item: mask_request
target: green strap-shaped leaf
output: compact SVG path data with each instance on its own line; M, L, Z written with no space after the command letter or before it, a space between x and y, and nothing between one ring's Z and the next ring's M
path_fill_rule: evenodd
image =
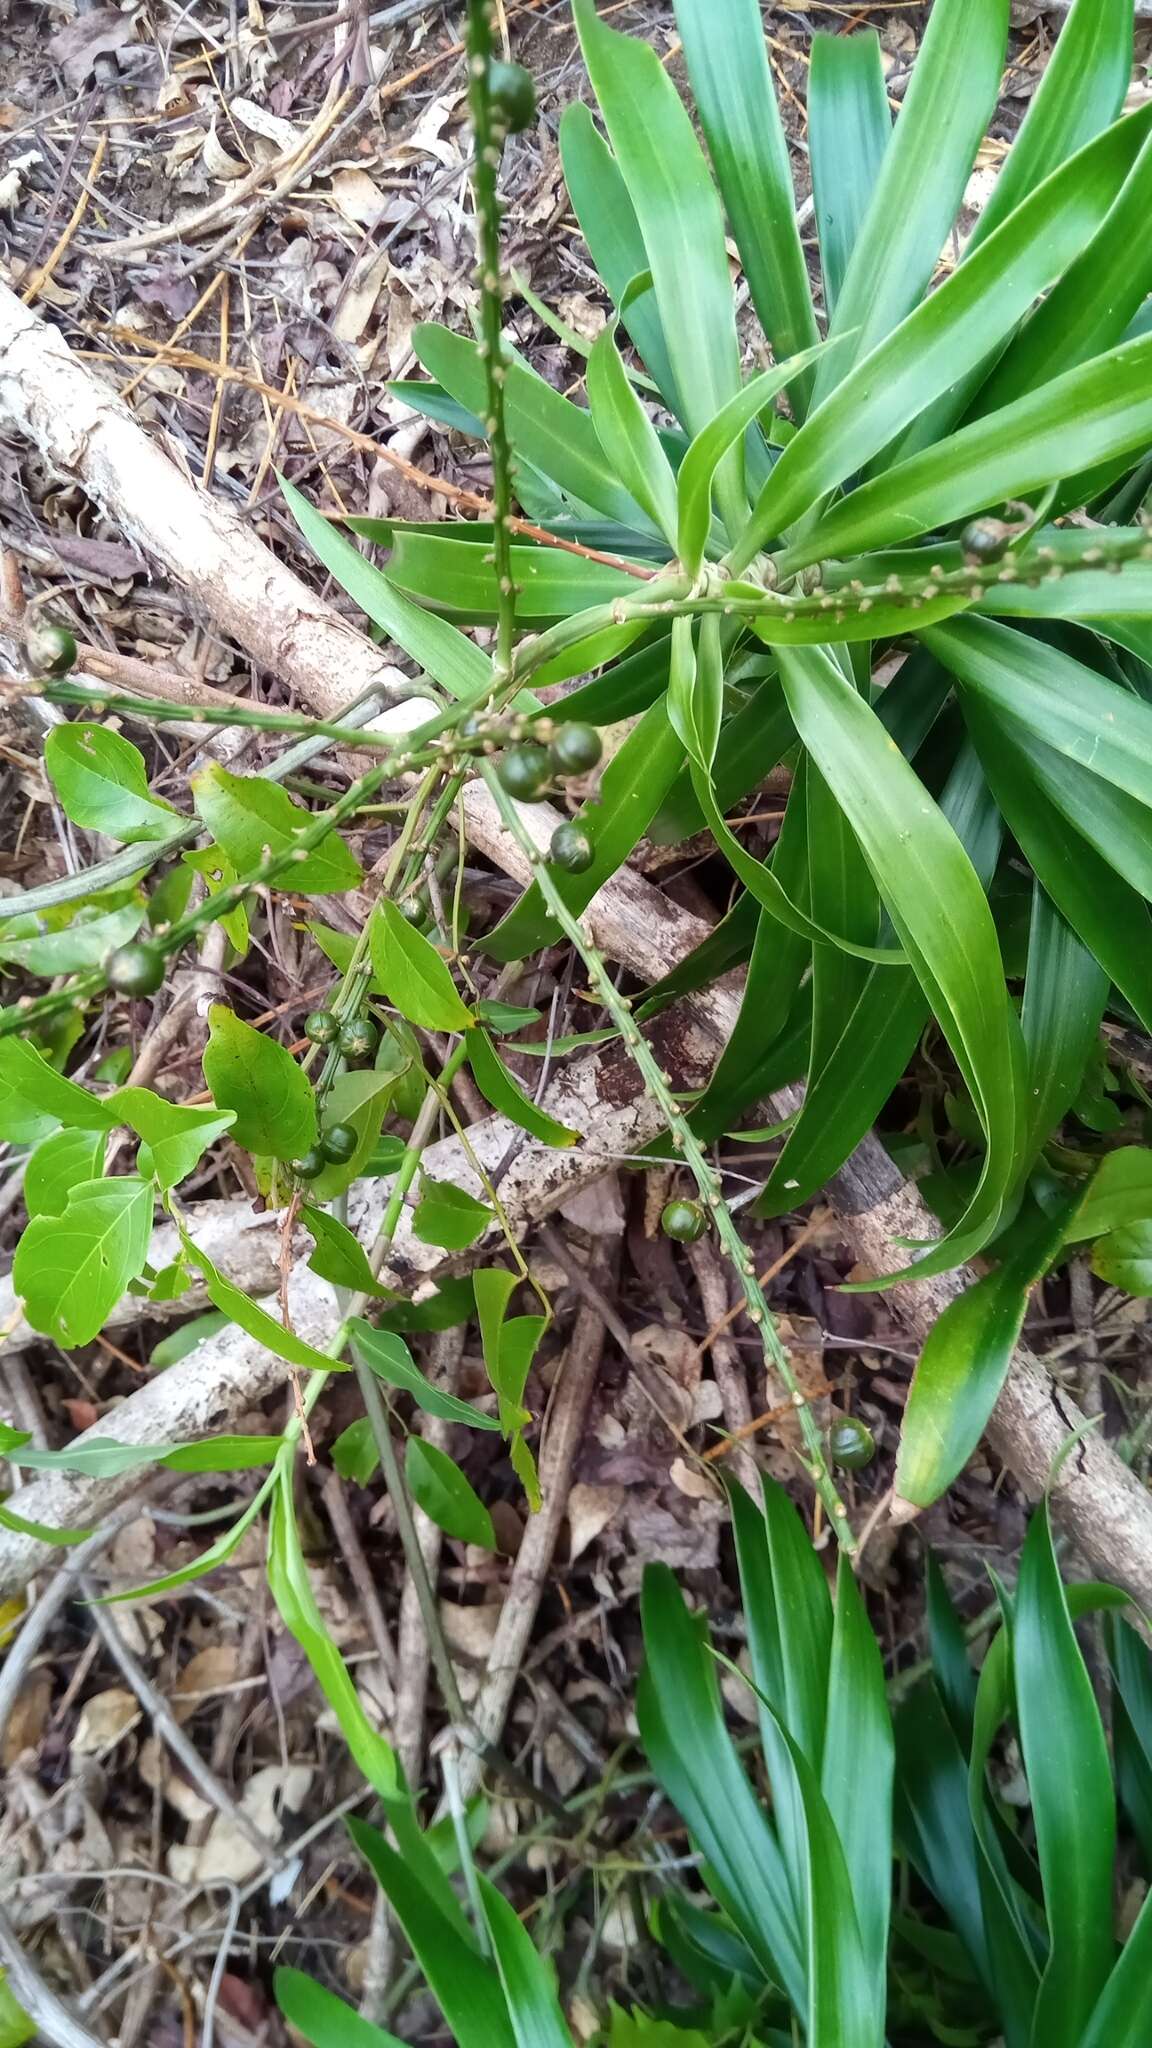
M248 1530L256 1521L276 1482L276 1474L273 1470L238 1515L237 1521L191 1563L145 1584L129 1590L103 1596L100 1604L112 1604L124 1600L158 1596L204 1577L215 1570L235 1553Z
M474 1078L483 1096L497 1110L544 1144L557 1147L568 1147L577 1141L579 1133L560 1123L530 1099L501 1058L489 1034L477 1027L468 1034L468 1055Z
M1031 1208L1014 1227L1005 1244L1002 1265L973 1284L944 1310L928 1335L912 1380L902 1429L894 1483L897 1495L921 1509L931 1505L952 1483L976 1449L1003 1383L1023 1322L1031 1286L1041 1277L1061 1245L1068 1209L1065 1204L1054 1215Z
M847 477L858 473L930 404L980 365L1001 345L1040 294L1047 290L1085 248L1106 218L1152 126L1151 108L1131 117L1093 142L1037 190L988 242L879 343L865 362L860 361L784 451L760 495L748 529L735 550L734 565L741 568L771 536L781 533ZM837 365L850 360L853 344L849 341L832 356Z
M493 623L498 615L498 589L490 551L470 541L451 536L396 529L386 574L390 585L421 604L434 605L461 622L481 624ZM515 545L511 550L517 621L523 623L560 620L618 598L634 598L644 587L627 573L567 552L545 547Z
M963 1220L913 1271L943 1270L985 1242L994 1231L1016 1176L1020 1138L1022 1065L1019 1029L1007 995L998 941L984 891L960 840L874 715L829 657L817 651L781 650L781 672L796 728L856 833L893 924L966 1079L983 1123L988 1147L979 1188Z
M1113 1893L1116 1834L1115 1805L1108 1748L1090 1678L1076 1639L1052 1547L1047 1502L1035 1511L1021 1557L1013 1633L1016 1703L1023 1761L1029 1784L1050 1943L1049 1955L1041 1979L1034 2020L1034 2039L1049 2048L1081 2048L1084 2030L1114 1965Z
M513 449L562 490L603 517L633 531L652 532L644 513L613 472L605 456L590 413L563 396L525 364L515 359L508 361L504 393L508 433ZM422 324L413 329L412 344L425 367L461 401L482 413L486 410L486 370L475 343L436 324Z
M481 1902L518 2048L571 2048L572 2037L562 2012L549 1962L538 1952L529 1933L510 1904L483 1875L479 1880Z
M894 1766L893 1732L880 1651L850 1564L841 1556L837 1572L833 1634L827 1688L827 1717L820 1782L824 1800L843 1853L859 1932L866 1981L870 1988L874 2038L879 2043L885 2039L886 1975L892 1868L892 1793Z
M833 314L859 229L867 212L893 130L878 36L872 29L849 35L817 34L811 43L809 81L809 145L814 204L828 314Z
M1091 841L1069 826L1037 783L1031 764L1041 743L1034 742L1029 754L1013 741L1013 725L993 717L974 693L965 693L964 715L999 807L1039 881L1078 936L1130 1002L1147 1027L1152 1029L1152 918L1138 891L1103 859Z
M506 1999L496 1968L478 1954L458 1907L449 1919L439 1898L431 1898L412 1872L405 1857L393 1850L378 1831L353 1818L348 1824L354 1842L371 1867L389 1901L442 2010L454 2041L462 2048L520 2048L509 2018Z
M1144 230L1152 207L1152 138L1148 138L1099 230L1033 314L979 392L975 408L980 414L1001 408L1065 370L1106 351L1121 340L1152 287L1152 260Z
M301 1156L315 1143L317 1126L314 1094L307 1077L286 1047L252 1027L219 1002L210 1008L210 1037L203 1055L204 1076L218 1109L232 1117L231 1131L236 1143L252 1153L285 1160Z
M1079 2048L1141 2048L1152 2036L1152 1895L1147 1895L1128 1937L1123 1950L1079 2040Z
M315 2048L404 2048L397 2037L362 2017L354 2007L325 1987L296 1969L282 1967L276 1969L273 1980L275 1997L280 2011L293 2029Z
M1040 884L1034 881L1026 981L1021 1016L1028 1073L1029 1154L1035 1154L1079 1095L1087 1063L1097 1038L1109 990L1108 975L1056 908Z
M782 567L787 573L831 553L838 556L899 542L1013 498L1021 498L1094 463L1143 447L1152 435L1152 336L1143 336L1065 374L1008 407L987 416L889 470L825 513L804 539L789 547Z
M659 1564L646 1567L641 1600L646 1662L637 1690L637 1717L644 1748L656 1778L681 1815L708 1865L710 1887L770 1980L782 1984L797 2012L805 2009L807 1981L804 1934L798 1923L787 1869L778 1844L746 1776L725 1723L713 1663L670 1570Z
M1133 0L1075 0L985 207L970 236L969 252L987 238L1043 179L1118 117L1132 78L1134 13Z
M428 613L398 592L380 569L372 565L331 521L324 518L293 485L280 475L279 484L293 517L318 559L365 614L454 697L467 698L482 691L491 678L490 662L480 649L453 625Z
M271 1496L267 1561L268 1584L283 1623L304 1652L323 1693L334 1712L357 1767L393 1815L408 1799L394 1750L371 1725L344 1660L327 1631L308 1574L295 1513L292 1466L280 1468Z
M897 1766L896 1789L896 1824L899 1841L926 1886L939 1902L985 1986L991 1991L994 1983L985 1932L986 1900L981 1878L980 1856L968 1812L968 1773L960 1744L943 1706L936 1684L930 1679L919 1684L898 1709L895 1720ZM993 1911L1002 1909L993 1894Z
M891 141L883 159L869 208L860 227L836 307L833 331L860 330L849 354L828 358L817 371L816 403L832 391L854 361L866 356L921 298L957 214L977 150L997 102L1008 27L1008 0L935 0Z
M675 481L677 505L670 543L677 551L686 574L696 575L701 567L711 525L711 497L714 478L730 449L738 443L748 428L786 385L793 384L799 375L822 352L821 344L754 378L723 406L715 418L697 433L683 459Z
M740 386L739 352L721 208L688 115L655 50L642 41L619 34L598 19L593 0L574 0L574 11L584 57L641 230L686 426L693 435L706 425ZM732 452L719 490L727 524L734 525L743 504L740 452Z
M649 265L640 227L623 177L612 151L597 129L590 109L578 100L564 108L559 131L561 162L571 202L595 267L643 361L668 406L679 419L683 417L656 300L652 292L626 298L629 286Z
M1119 117L1132 75L1133 39L1133 0L1075 0L1008 154L997 175L989 200L976 222L960 260L965 262L1041 182ZM980 385L981 370L960 379L915 422L899 445L900 457L939 440L965 411L972 394Z
M676 546L676 481L656 429L625 371L611 326L607 326L596 340L587 361L586 384L591 415L607 460L673 551Z
M17 1247L12 1276L16 1294L23 1299L28 1323L66 1349L92 1341L131 1281L139 1276L145 1265L152 1234L154 1191L149 1183L131 1176L83 1182L72 1187L67 1205L61 1216L39 1215L28 1224Z
M778 361L811 348L818 338L805 257L798 228L791 162L769 63L758 0L676 0L676 20L683 41L694 98L756 311ZM806 411L812 383L806 361L794 363L788 382L798 418Z
M977 691L999 717L1019 724L1053 750L1147 805L1152 805L1152 706L1054 646L989 620L971 619L929 629L925 642L968 690Z

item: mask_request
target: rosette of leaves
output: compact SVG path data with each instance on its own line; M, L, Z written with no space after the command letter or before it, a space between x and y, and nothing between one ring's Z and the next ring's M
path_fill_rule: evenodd
M1105 1014L1152 1027L1152 538L1141 519L1152 474L1152 247L1143 228L1152 196L1152 106L1124 112L1133 58L1133 0L1076 0L975 227L962 210L977 152L998 105L1010 0L935 0L895 119L873 30L815 37L807 109L819 276L810 274L758 0L675 0L698 127L655 50L574 0L574 16L598 111L575 102L560 123L567 189L613 315L586 357L585 402L559 394L510 349L501 390L521 512L556 539L596 550L595 558L521 539L511 549L518 679L535 684L594 675L565 702L566 716L636 723L583 812L596 853L587 871L553 878L573 911L580 911L656 820L667 834L709 828L744 893L722 935L687 970L698 986L742 953L749 965L743 1015L694 1114L701 1136L715 1137L773 1089L802 1079L806 1097L760 1198L763 1213L793 1210L830 1177L882 1112L928 1029L948 1091L951 1170L934 1178L941 1237L892 1259L926 1278L1005 1241L1014 1280L957 1334L930 1406L945 1448L921 1493L938 1491L988 1416L1034 1279L1062 1238L1035 1222L1029 1185L1052 1220L1046 1147L1077 1096ZM372 570L322 520L305 521L312 543L383 628L457 694L476 683L478 651L459 628L496 622L503 602L484 526L351 524L391 548L386 570ZM428 379L402 385L403 397L465 434L485 432L485 349L436 325L412 337ZM792 769L786 816L767 859L725 817L780 762ZM521 959L558 935L537 884L482 943L499 960ZM727 237L735 241L761 337L739 338Z

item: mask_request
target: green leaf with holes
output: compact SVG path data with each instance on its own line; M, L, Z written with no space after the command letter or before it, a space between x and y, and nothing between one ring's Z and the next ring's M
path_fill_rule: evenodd
M191 779L197 813L241 877L256 870L269 854L289 853L314 820L282 787L261 777L236 776L214 761ZM317 847L303 854L282 878L283 884L309 894L337 893L355 886L363 877L360 864L336 832L328 832Z
M74 824L128 844L170 838L183 822L172 806L151 795L145 759L137 747L107 726L84 722L56 724L50 731L44 749L44 765L66 815Z

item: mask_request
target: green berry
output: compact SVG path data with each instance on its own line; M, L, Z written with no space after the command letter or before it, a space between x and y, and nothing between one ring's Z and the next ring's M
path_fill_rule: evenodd
M32 672L52 676L63 676L74 667L77 659L77 646L74 636L67 626L47 616L36 614L27 624L23 637L24 652Z
M704 1210L697 1202L677 1197L666 1205L661 1216L661 1228L664 1234L677 1242L690 1243L698 1241L704 1234L707 1228L707 1221Z
M357 1148L359 1137L354 1127L345 1123L339 1123L329 1127L322 1135L320 1149L325 1161L335 1164L345 1164L351 1159Z
M848 1470L862 1469L871 1463L875 1455L876 1445L872 1432L857 1416L843 1415L837 1418L829 1430L828 1441L830 1456L836 1465Z
M306 1181L315 1180L324 1170L328 1163L323 1152L319 1146L314 1146L293 1163L293 1171L297 1178Z
M105 973L109 986L119 993L135 997L141 997L155 993L161 986L165 976L165 962L163 954L148 944L133 942L122 946L112 952L105 964Z
M511 748L505 752L499 764L498 773L500 782L509 795L522 801L538 800L554 775L549 749L534 743L525 743Z
M572 721L558 725L549 748L556 773L563 775L577 775L585 773L596 767L602 756L602 740L596 728L584 722Z
M319 1009L308 1015L303 1032L310 1043L318 1047L329 1047L335 1042L340 1033L339 1019L331 1010Z
M492 60L488 72L488 89L493 112L498 115L509 132L520 132L530 125L536 114L536 91L531 74L521 64Z
M422 898L417 894L408 896L397 905L401 916L416 929L421 929L426 923L428 914L427 907Z
M549 857L552 864L571 874L582 874L591 867L594 856L593 841L586 828L573 820L560 825L552 835L549 851Z
M339 1036L340 1051L348 1061L355 1064L369 1060L375 1053L378 1041L378 1032L372 1022L366 1017L359 1017L348 1020L342 1027Z

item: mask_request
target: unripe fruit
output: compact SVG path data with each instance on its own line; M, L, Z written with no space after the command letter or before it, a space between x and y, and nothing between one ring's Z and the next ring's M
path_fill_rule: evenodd
M311 1013L306 1019L304 1033L309 1042L318 1047L330 1047L340 1035L340 1020L331 1010L320 1009Z
M576 775L588 772L599 763L603 751L600 734L592 725L578 721L571 721L557 726L549 748L555 771L563 775Z
M314 1146L293 1163L293 1171L298 1179L308 1181L315 1180L324 1170L327 1163L323 1152L319 1146Z
M971 521L963 530L960 536L960 544L967 560L975 564L994 562L1002 556L1012 536L1011 531L1003 522L993 519Z
M319 1145L325 1161L335 1164L345 1164L351 1159L356 1150L359 1140L355 1128L348 1124L335 1124L323 1133Z
M549 851L550 862L570 874L582 874L591 867L594 856L593 842L587 830L577 822L571 821L560 825L552 835Z
M661 1216L661 1229L666 1236L680 1243L692 1243L698 1241L704 1234L707 1228L707 1217L699 1203L678 1197L666 1205Z
M521 64L492 60L488 70L488 89L493 111L501 119L508 132L517 133L528 127L535 117L537 104L534 82L530 73Z
M376 1028L367 1017L358 1017L347 1021L340 1030L339 1039L340 1050L346 1059L353 1063L366 1061L372 1057L377 1047L378 1035Z
M154 993L161 987L165 973L164 955L151 946L137 942L123 945L111 953L105 964L105 973L109 986L119 993L135 997L141 997Z
M844 1415L837 1418L829 1430L828 1441L830 1455L834 1464L848 1470L862 1469L871 1463L875 1455L876 1445L872 1432L857 1416Z
M508 794L521 801L533 801L539 798L552 778L553 772L552 762L548 749L535 743L527 743L510 748L502 757L497 772L501 783Z
M26 626L23 635L23 650L33 673L51 676L62 676L74 667L77 659L77 648L74 636L67 626L43 614L34 614Z

